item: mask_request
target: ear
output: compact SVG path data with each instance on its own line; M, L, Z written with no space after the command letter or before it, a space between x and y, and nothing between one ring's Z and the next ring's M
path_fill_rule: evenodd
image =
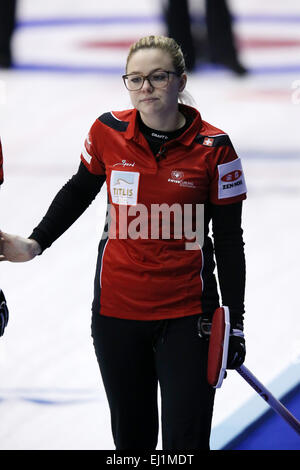
M187 76L184 72L180 77L179 86L179 92L181 92L185 89L187 81Z

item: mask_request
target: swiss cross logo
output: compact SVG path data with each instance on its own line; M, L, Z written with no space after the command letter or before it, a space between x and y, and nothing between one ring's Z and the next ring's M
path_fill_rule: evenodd
M213 144L214 139L212 138L206 137L203 142L204 145L208 146L212 146Z

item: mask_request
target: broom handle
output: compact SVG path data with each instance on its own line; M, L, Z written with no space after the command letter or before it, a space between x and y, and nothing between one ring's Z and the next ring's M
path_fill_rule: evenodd
M300 433L300 423L287 409L280 401L275 398L272 394L244 365L243 365L236 369L237 371L244 379L268 404L275 411L289 424L290 424L299 435Z

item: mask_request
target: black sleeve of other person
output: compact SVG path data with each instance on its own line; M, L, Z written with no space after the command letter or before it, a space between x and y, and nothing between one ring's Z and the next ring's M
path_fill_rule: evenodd
M94 175L89 172L81 161L78 171L61 189L57 194L51 204L47 212L37 227L33 231L29 238L37 241L41 247L43 252L47 248L57 239L78 219L91 203L99 192L106 178L106 175Z
M212 228L214 243L215 255L217 266L219 283L222 300L222 304L228 306L230 310L231 322L243 323L246 268L244 249L243 232L241 227L242 211L242 202L226 205L211 205Z

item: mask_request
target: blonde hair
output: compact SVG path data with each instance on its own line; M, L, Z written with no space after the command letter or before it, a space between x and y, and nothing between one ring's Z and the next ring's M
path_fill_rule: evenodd
M160 49L168 53L171 57L175 71L179 76L185 72L185 62L184 58L183 53L180 47L174 39L168 37L157 35L150 35L140 39L131 46L127 57L126 68L126 72L127 70L129 61L134 53L142 49Z
M160 49L168 53L171 57L175 72L180 76L186 71L185 61L183 53L181 48L173 38L168 37L160 35L152 35L143 37L133 44L131 46L127 57L126 66L126 71L127 73L128 64L133 54L138 51L144 49ZM196 102L187 90L183 90L185 91L179 93L179 102L185 104L192 106L196 106Z

